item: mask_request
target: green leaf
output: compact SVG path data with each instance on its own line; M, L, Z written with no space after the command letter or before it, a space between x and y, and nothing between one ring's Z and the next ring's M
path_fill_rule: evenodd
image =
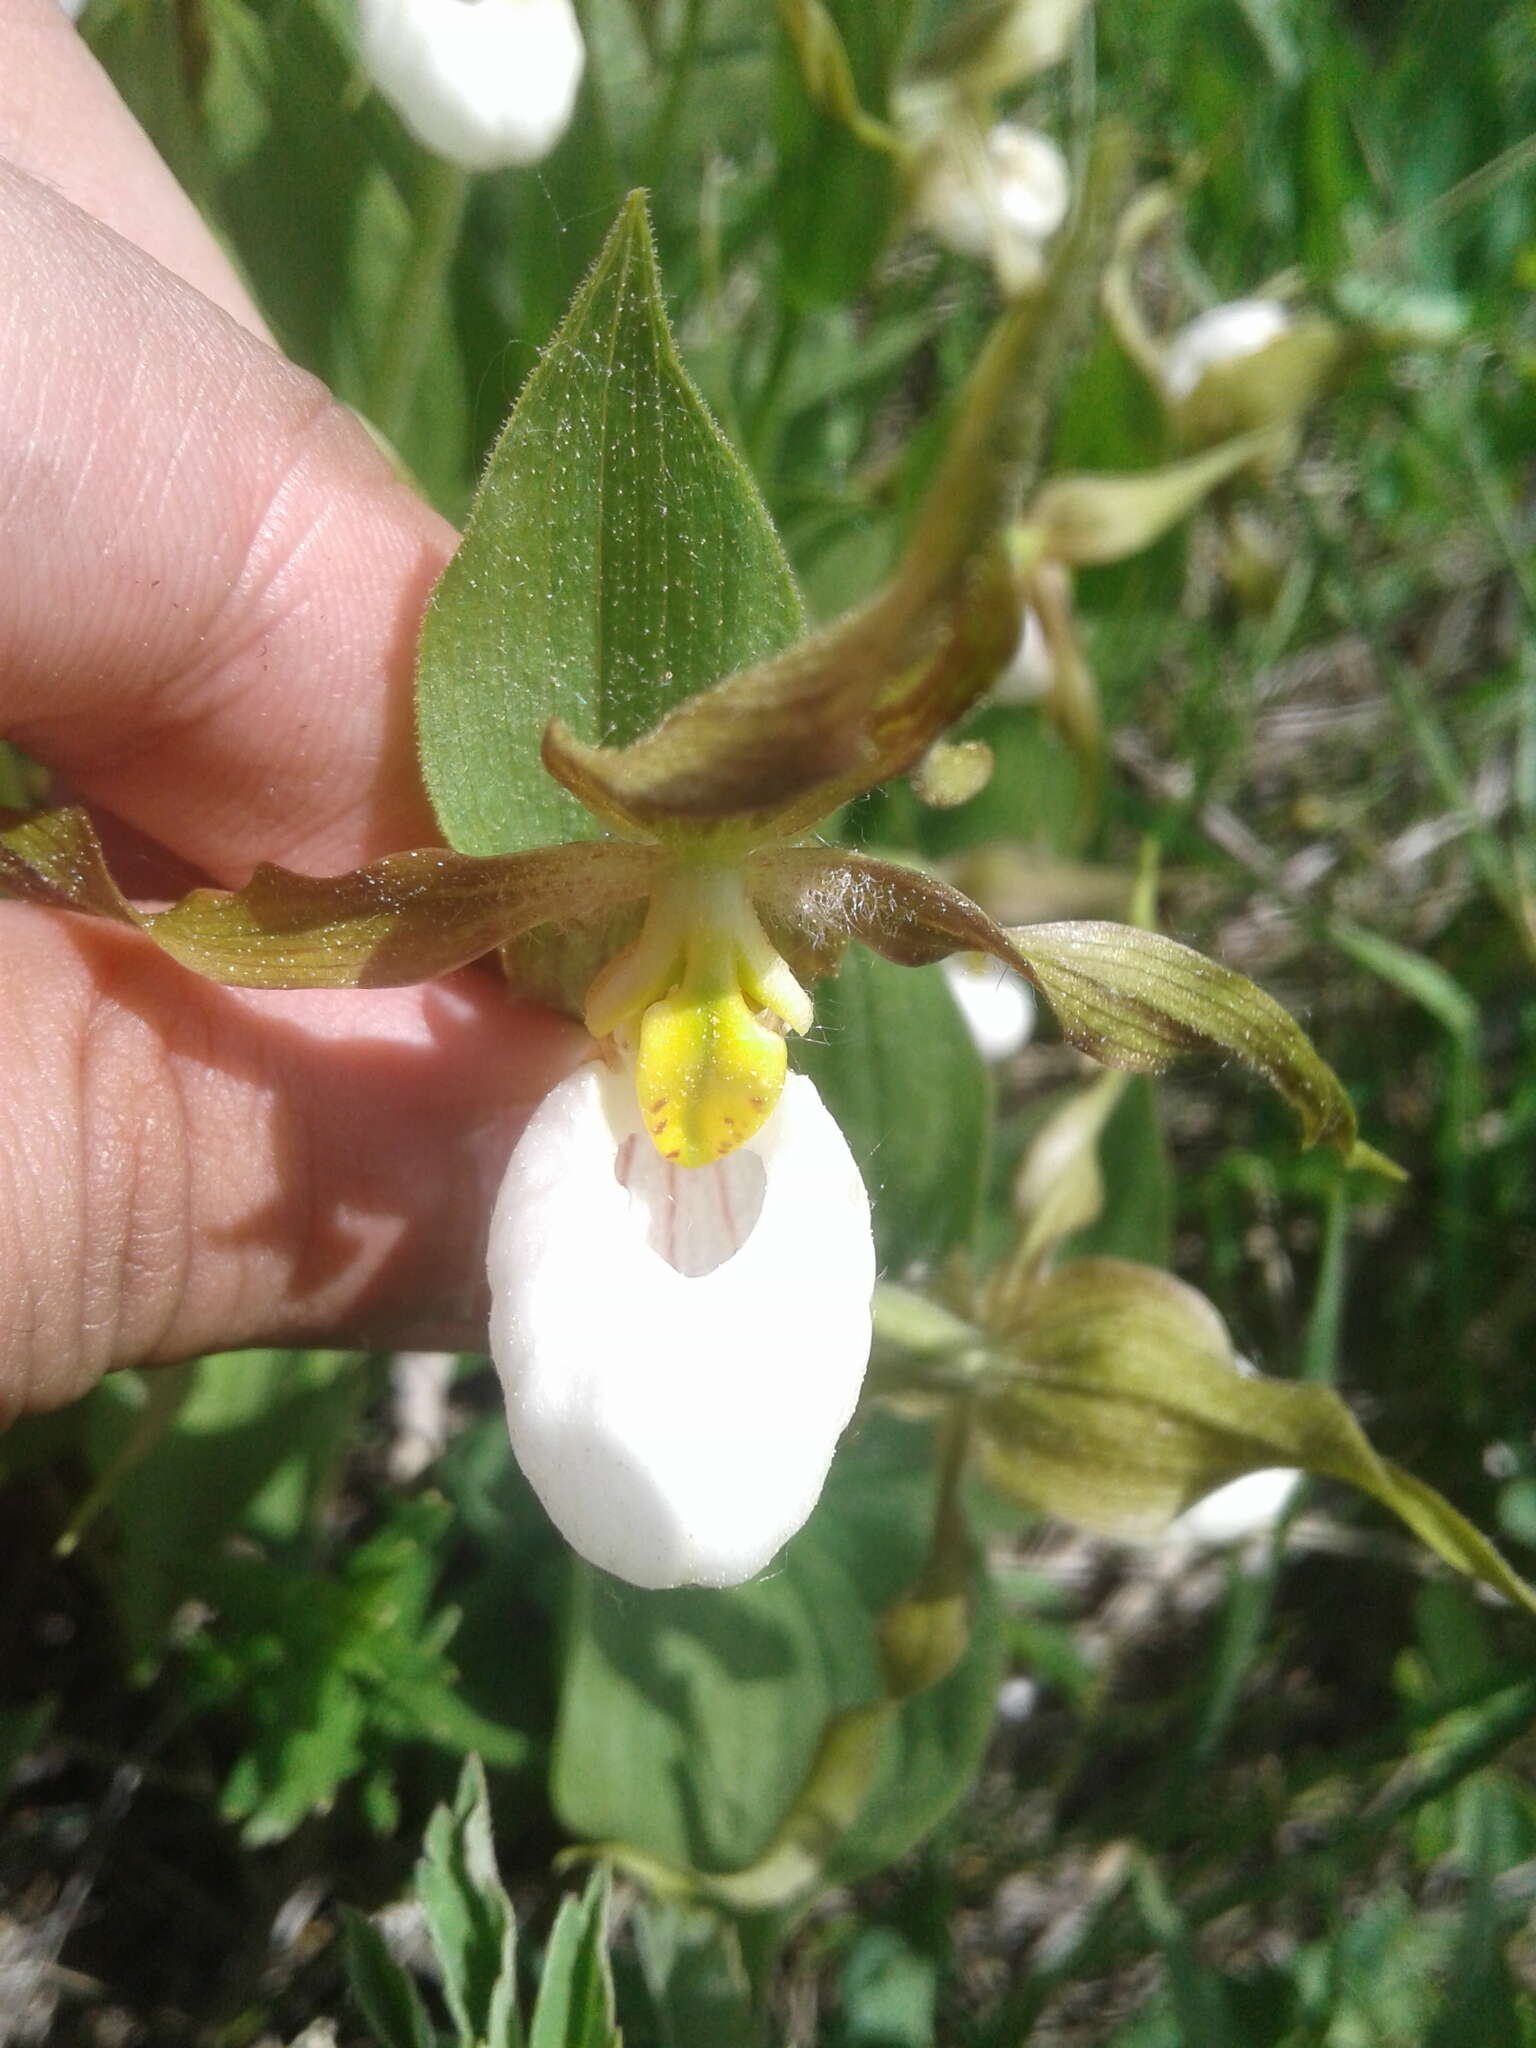
M498 860L475 860L432 847L389 856L343 875L319 879L264 864L238 892L198 888L161 912L141 913L126 900L110 875L94 828L84 810L70 808L18 817L0 813L0 896L53 909L77 911L141 930L182 965L226 985L252 987L383 987L419 982L451 971L544 924L590 917L647 893L652 871L646 850L613 844L552 846Z
M909 971L860 952L850 952L839 975L818 988L814 1035L795 1046L795 1063L813 1080L847 1139L871 1193L881 1262L895 1272L969 1241L975 1229L986 1169L992 1102L991 1081L937 968Z
M1158 933L1118 924L1088 921L1023 927L1008 934L1026 970L1050 1003L1068 1040L1105 1065L1145 1073L1163 1072L1179 1055L1198 1051L1228 1053L1253 1068L1289 1102L1301 1120L1304 1144L1327 1143L1350 1164L1402 1178L1400 1171L1357 1138L1354 1111L1338 1079L1288 1013L1247 978Z
M544 1958L538 1998L529 2031L528 2048L620 2048L620 2037L615 2022L613 1985L606 1947L607 1873L600 1870L594 1875L580 1901L567 1898L559 1909Z
M207 1597L209 1564L232 1533L292 1545L311 1527L365 1388L356 1354L258 1351L208 1357L185 1366L113 1377L94 1394L88 1408L87 1451L99 1479L70 1528L79 1537L102 1509L111 1515L114 1566L109 1582L124 1633L141 1675L147 1675L163 1654L172 1615L187 1599Z
M1168 1274L1110 1259L1082 1259L1058 1269L1017 1305L999 1357L978 1383L977 1417L983 1468L998 1489L1027 1505L1113 1536L1151 1537L1202 1496L1251 1471L1289 1466L1355 1486L1389 1509L1444 1562L1536 1613L1536 1594L1481 1535L1432 1488L1377 1455L1337 1394L1329 1387L1242 1376L1237 1370L1226 1328L1206 1299Z
M909 1588L923 1561L934 1488L927 1430L873 1418L838 1459L821 1504L771 1575L727 1592L639 1593L582 1571L578 1576L553 1763L552 1793L562 1820L576 1835L633 1850L674 1873L742 1873L769 1850L834 1732L848 1753L870 1741L863 1805L849 1831L822 1839L805 1865L851 1879L900 1854L946 1810L971 1782L990 1721L1001 1652L990 1605L983 1594L965 1654L947 1679L897 1706L885 1703L875 1623Z
M677 355L667 323L653 243L642 200L635 194L624 207L591 273L518 400L477 494L463 543L438 583L422 630L418 675L419 738L425 779L446 838L463 853L500 854L594 833L592 820L540 767L540 737L557 714L581 741L625 745L698 690L778 649L798 632L803 617L787 561L749 474L708 413Z
M437 2038L410 1975L390 1955L377 1929L357 1911L342 1905L341 1914L348 1985L378 2048L437 2048Z
M218 1618L186 1646L196 1692L208 1703L236 1707L247 1727L246 1746L225 1784L222 1805L251 1846L281 1840L313 1812L329 1810L345 1783L407 1742L422 1740L460 1753L470 1748L510 1766L526 1760L527 1737L486 1719L456 1697L447 1646L459 1619L453 1610L434 1606L433 1596L451 1512L439 1497L424 1495L399 1503L381 1527L348 1554L339 1572L328 1574L256 1556L215 1554L204 1565L200 1588Z
M629 1911L628 1924L653 2009L659 2048L695 2048L704 2043L729 2044L729 2048L748 2048L757 2040L748 1978L736 1929L715 1911L640 1897Z
M734 852L801 834L854 796L916 765L937 737L988 691L1017 646L1023 604L1015 530L1026 486L1033 481L1054 385L1067 353L1087 325L1129 153L1123 134L1108 128L1096 138L1081 206L1040 291L1012 304L996 324L968 377L947 449L917 515L898 568L874 597L779 655L735 673L680 704L657 727L621 748L585 743L556 718L543 735L545 766L584 806L621 832L643 837L711 825Z
M484 1769L477 1755L467 1758L452 1805L437 1808L428 1824L423 1853L416 1870L416 1891L442 1972L444 1997L463 2041L492 2048L522 2048L522 2031L517 2006L515 1915L497 1870Z

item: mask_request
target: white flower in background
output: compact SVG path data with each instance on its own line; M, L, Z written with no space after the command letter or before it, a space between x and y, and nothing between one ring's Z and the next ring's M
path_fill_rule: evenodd
M1059 146L1041 133L1014 123L998 123L982 139L962 126L953 136L941 136L927 151L918 178L915 205L917 218L943 244L957 253L992 262L1003 291L1010 296L1034 285L1043 273L1046 245L1065 220L1071 201L1070 173Z
M532 163L548 154L569 124L584 64L584 47L571 0L359 0L360 56L374 84L424 147L472 172Z
M990 701L1007 705L1030 705L1039 703L1048 696L1055 678L1055 663L1038 614L1032 605L1025 606L1019 639L1013 655L998 677L990 694Z
M1017 0L997 30L987 54L996 88L1005 89L1060 62L1066 55L1088 0Z
M1295 1468L1266 1468L1245 1474L1212 1492L1178 1517L1171 1527L1170 1535L1193 1543L1217 1547L1236 1544L1272 1531L1284 1515L1303 1477Z
M1258 354L1292 325L1288 310L1276 300L1249 297L1219 305L1194 318L1168 341L1161 367L1162 384L1168 400L1177 405L1192 395L1209 369Z
M949 955L941 964L945 980L981 1058L992 1064L1010 1058L1031 1038L1035 1019L1035 993L1021 976L980 954Z
M819 1496L836 1444L855 1407L869 1353L875 1258L867 1197L847 1144L808 1079L790 1074L773 1115L746 1144L710 1165L681 1168L660 1157L641 1123L633 1076L589 1062L556 1087L536 1111L511 1159L493 1217L488 1260L493 1299L491 1336L516 1458L552 1519L583 1558L641 1587L736 1585L762 1569L805 1520Z

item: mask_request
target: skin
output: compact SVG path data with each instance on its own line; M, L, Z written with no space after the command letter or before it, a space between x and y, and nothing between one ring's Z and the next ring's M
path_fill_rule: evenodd
M413 644L425 596L454 543L452 530L395 478L360 425L271 347L254 307L194 211L52 0L0 0L0 600L0 732L54 771L62 791L92 806L133 892L163 898L200 879L237 886L261 858L322 875L438 837L415 769L410 698ZM505 997L490 974L470 972L420 990L271 994L225 991L179 970L134 933L0 903L0 1421L75 1398L108 1369L269 1342L478 1347L485 1340L485 1225L505 1160L532 1107L583 1052L576 1026Z

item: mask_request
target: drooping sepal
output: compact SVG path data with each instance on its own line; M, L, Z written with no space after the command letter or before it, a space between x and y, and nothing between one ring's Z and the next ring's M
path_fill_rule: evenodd
M1087 921L1026 927L1007 934L1025 972L1050 1004L1068 1040L1107 1066L1158 1074L1184 1053L1213 1052L1236 1057L1266 1080L1294 1109L1301 1122L1304 1145L1327 1144L1350 1165L1402 1179L1401 1171L1358 1137L1354 1110L1340 1082L1287 1011L1244 976L1158 933L1112 923Z
M920 870L830 848L798 847L760 850L748 863L754 897L782 920L855 938L898 965L925 965L961 951L981 952L1022 974L1049 1003L1067 1040L1106 1066L1142 1073L1161 1073L1182 1055L1205 1052L1237 1057L1271 1084L1297 1112L1305 1144L1326 1143L1351 1165L1401 1179L1400 1170L1358 1137L1355 1113L1342 1085L1289 1013L1244 976L1158 933L1096 920L1002 929L962 892Z

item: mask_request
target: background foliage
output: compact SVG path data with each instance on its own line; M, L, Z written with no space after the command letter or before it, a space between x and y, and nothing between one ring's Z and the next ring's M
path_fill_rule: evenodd
M1105 1213L1076 1248L1170 1264L1219 1305L1242 1353L1276 1375L1340 1381L1384 1450L1435 1483L1528 1563L1536 1522L1530 1338L1536 1320L1535 667L1529 558L1536 261L1526 143L1536 123L1536 29L1515 0L1468 11L1427 0L1102 0L1094 52L1036 84L1023 109L1074 146L1095 103L1134 124L1150 167L1191 172L1184 229L1150 279L1172 318L1302 265L1319 304L1384 294L1458 315L1459 343L1374 357L1316 417L1299 462L1261 507L1279 569L1272 603L1245 612L1222 583L1208 521L1078 585L1113 741L1103 801L1085 805L1075 758L1035 710L992 708L976 722L998 762L990 787L957 811L926 811L903 785L859 806L849 836L947 863L1002 916L1122 915L1144 841L1161 852L1164 928L1254 975L1299 1013L1412 1188L1385 1193L1295 1149L1285 1112L1222 1071L1124 1090L1104 1133ZM486 1370L454 1367L446 1443L415 1447L388 1360L260 1353L120 1380L0 1446L1 2003L28 2039L220 2043L447 2038L499 2026L543 1965L532 2047L609 2038L595 1892L561 1909L553 1856L573 1839L728 1873L766 1848L828 1729L871 1695L875 1618L916 1571L933 1481L921 1424L883 1415L844 1451L826 1500L778 1573L736 1595L632 1595L573 1566L512 1469ZM989 1587L963 1662L875 1731L869 1799L794 1913L713 1914L620 1880L611 1911L617 2008L630 2044L819 2040L838 2048L1046 2043L1505 2044L1535 2042L1536 1698L1529 1626L1435 1576L1373 1509L1318 1489L1277 1536L1229 1553L1186 1540L1138 1553L980 1504ZM684 357L779 523L813 617L838 612L878 582L994 300L986 276L902 232L892 171L809 105L780 34L756 0L586 0L591 67L574 130L543 167L480 179L398 446L427 493L460 518L491 440L631 186L650 186L663 276ZM92 0L84 32L250 278L282 343L355 405L374 404L428 167L357 74L343 0ZM1002 1246L1016 1160L1083 1066L1057 1045L1035 1045L996 1077L996 1117L939 979L864 964L824 997L809 1062L871 1168L890 1271ZM1051 466L1135 469L1168 454L1158 408L1107 336L1076 367ZM865 106L884 111L902 58L950 8L835 0ZM484 1759L519 1966L473 1773L416 1851L471 1750Z

